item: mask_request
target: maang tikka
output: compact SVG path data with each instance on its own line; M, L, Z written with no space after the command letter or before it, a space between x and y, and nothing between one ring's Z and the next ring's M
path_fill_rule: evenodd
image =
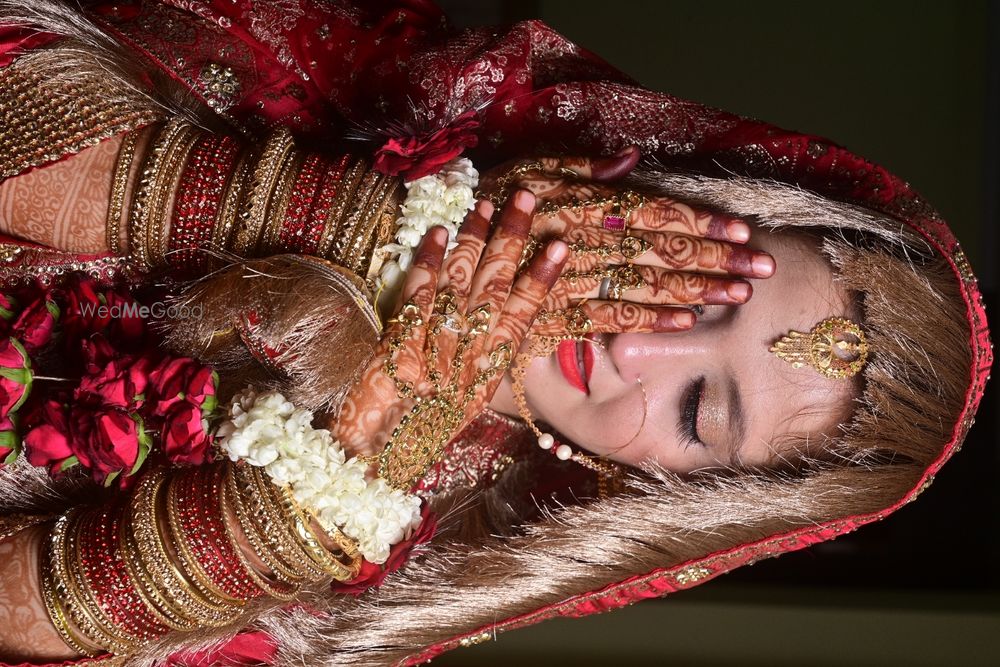
M821 321L808 334L792 330L771 346L770 351L779 358L797 368L808 365L825 377L837 379L852 377L862 369L868 358L869 348L865 335L858 324L846 319L834 317Z

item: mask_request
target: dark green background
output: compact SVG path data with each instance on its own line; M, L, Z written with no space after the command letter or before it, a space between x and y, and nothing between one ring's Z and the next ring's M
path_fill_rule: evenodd
M1000 9L986 2L670 2L606 1L461 2L442 3L460 26L539 18L651 87L796 130L824 135L906 178L947 218L965 247L991 301L995 302L997 247L998 118ZM558 620L499 636L498 641L453 651L434 662L443 665L833 665L1000 665L1000 590L995 570L1000 564L1000 452L998 442L996 390L987 395L977 424L964 447L919 501L879 524L811 550L756 565L684 593L586 619Z

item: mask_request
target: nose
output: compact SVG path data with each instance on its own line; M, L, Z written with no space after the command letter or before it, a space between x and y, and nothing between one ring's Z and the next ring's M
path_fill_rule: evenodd
M680 370L684 367L701 364L710 351L708 338L696 329L679 333L628 333L615 335L608 345L608 353L625 383L631 383L641 376L648 379L651 373L661 374L664 369L662 364L666 363L668 368Z

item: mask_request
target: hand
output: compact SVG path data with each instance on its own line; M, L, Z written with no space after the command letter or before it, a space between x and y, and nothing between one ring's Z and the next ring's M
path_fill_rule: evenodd
M752 285L742 278L768 278L776 269L772 256L746 247L751 228L743 221L665 197L652 197L630 213L626 230L606 229L602 223L611 205L598 203L624 191L601 183L580 181L576 174L593 170L586 167L586 159L537 160L545 170L522 170L500 181L527 188L546 201L533 219L531 239L535 242L559 238L570 244L572 255L561 279L545 299L542 316L532 329L532 334L552 336L581 333L569 330L566 316L572 312L577 321L586 321L593 332L662 332L684 330L694 325L695 318L690 305L740 305L752 296ZM609 300L601 285L623 288Z
M352 454L372 455L383 449L395 430L422 418L413 409L419 402L426 414L437 409L443 417L434 425L447 424L449 432L434 434L440 447L482 411L490 399L539 310L545 295L559 277L568 255L568 247L558 240L548 244L519 276L517 270L531 224L536 198L528 191L517 191L510 199L491 238L487 242L493 206L482 200L468 216L457 234L457 244L446 261L442 261L449 234L443 227L432 228L423 238L404 283L396 316L388 324L376 353L349 394L332 429L339 442Z

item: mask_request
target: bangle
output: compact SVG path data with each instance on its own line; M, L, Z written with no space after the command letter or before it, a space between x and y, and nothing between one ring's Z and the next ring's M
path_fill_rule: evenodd
M150 201L150 214L146 229L147 256L150 263L155 267L163 266L166 262L166 253L169 215L168 204L173 194L191 150L200 133L195 127L185 123L180 130L165 143L161 160L151 188Z
M286 514L293 519L296 533L309 555L335 579L339 581L347 581L359 575L362 562L357 542L347 537L340 529L335 527L328 535L340 548L341 554L331 553L323 544L312 528L313 516L298 503L288 486L279 487L268 479L263 481L270 485L277 500L285 510ZM267 474L261 471L257 474L263 478Z
M51 563L53 567L55 592L62 604L62 608L67 614L68 618L86 637L93 644L99 646L116 655L127 655L135 650L134 643L111 632L105 632L95 617L98 613L88 607L76 583L71 564L67 561L67 551L70 525L81 510L79 507L72 509L57 520L50 537Z
M228 514L227 509L231 509L233 515L237 516L239 522L244 533L248 532L242 520L231 501L230 481L232 477L231 465L227 464L220 501L225 533L230 545L238 560L252 580L267 594L280 600L287 601L293 600L302 586L298 584L281 581L274 583L268 581L249 561L231 525L225 518ZM253 540L248 534L247 539L254 545ZM257 547L253 546L255 552L257 554Z
M308 581L317 581L326 577L325 571L320 567L305 553L293 532L288 518L284 516L267 487L261 485L256 467L247 465L236 465L235 470L236 477L242 480L252 497L258 500L259 517L262 522L261 528L276 538L275 549L276 556L291 570L297 572Z
M39 576L43 601L51 621L64 643L75 652L92 658L101 655L101 651L92 649L86 647L87 642L78 636L71 627L65 610L56 591L56 586L52 542L53 534L50 533L48 540L42 544L39 562Z
M288 128L281 127L268 138L255 165L249 190L240 207L238 226L233 247L234 252L245 257L254 253L261 241L261 234L268 217L270 205L284 165L294 147L294 140Z
M298 153L293 151L288 154L277 181L274 196L267 215L267 223L262 235L261 243L257 250L261 255L270 255L280 252L280 236L291 201L296 180L303 166L304 158Z
M344 212L351 198L355 196L355 192L366 170L367 166L364 160L358 160L346 171L338 184L337 191L333 199L320 242L317 248L317 255L335 262L335 258L340 256L340 244L337 244L337 251L333 250L335 242L343 238L343 222Z
M207 265L206 256L196 251L212 238L227 190L225 176L232 171L240 151L240 143L230 136L218 136L206 133L199 138L192 150L190 158L181 176L177 189L169 235L168 258L170 265L176 269L201 269Z
M140 645L156 639L166 634L170 630L153 611L142 602L128 576L118 552L117 539L121 510L117 507L110 510L106 509L90 510L83 514L78 521L67 529L73 532L68 542L75 545L75 558L68 558L75 565L80 576L80 588L92 602L96 612L94 616L107 628L122 630L133 644Z
M343 155L336 163L324 165L325 169L317 186L317 191L314 199L310 204L310 208L303 232L304 239L300 251L305 254L317 255L329 221L331 217L332 210L343 184L350 161L350 155Z
M245 605L246 600L234 597L220 589L192 550L205 545L199 538L197 530L189 532L189 528L196 528L200 526L185 525L181 518L179 490L184 477L174 477L167 485L166 509L173 545L180 559L185 572L189 574L197 590L203 598L220 606L227 605L241 607ZM189 494L183 499L188 503L192 503L195 499Z
M181 530L175 530L178 541L186 541L193 556L208 577L223 593L236 600L244 601L260 597L268 593L254 582L253 578L239 567L240 563L225 535L225 518L220 498L222 491L221 476L223 469L217 465L194 467L173 478L170 483L177 486L174 504L171 509Z
M124 201L137 143L140 133L139 131L125 132L116 160L106 221L106 240L109 250L116 254L120 253L120 228L123 212Z
M164 150L185 127L182 121L172 120L165 124L158 132L157 136L153 139L142 166L139 181L132 200L128 232L129 252L136 260L142 269L148 270L151 266L147 238L152 221L155 216L154 211L155 206L154 191L161 174Z
M167 552L159 527L160 492L167 472L161 468L143 477L137 486L129 523L124 535L134 539L133 545L137 548L139 558L150 577L152 586L166 603L183 617L190 620L196 625L219 627L229 624L239 616L240 610L204 599L180 570Z
M213 230L211 244L214 249L226 249L229 245L237 226L237 222L246 183L250 176L252 164L252 152L248 149L243 149L240 153L235 166L230 175L215 226Z
M277 552L283 548L276 535L266 530L262 532L258 526L258 522L266 520L263 500L255 495L252 489L238 472L239 465L228 465L226 480L229 500L240 524L242 531L248 540L254 552L269 569L275 578L284 584L299 587L301 586L305 578L300 571L291 569L277 556ZM247 508L247 503L252 503L251 507Z

